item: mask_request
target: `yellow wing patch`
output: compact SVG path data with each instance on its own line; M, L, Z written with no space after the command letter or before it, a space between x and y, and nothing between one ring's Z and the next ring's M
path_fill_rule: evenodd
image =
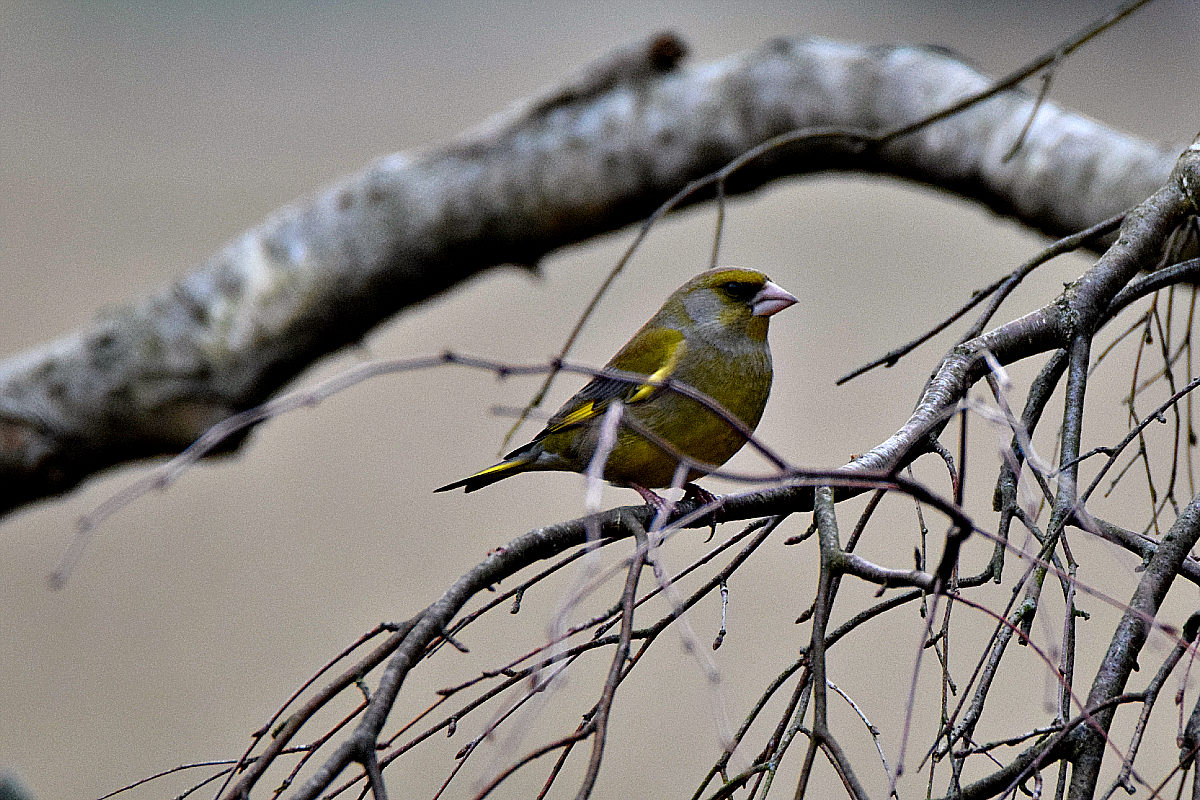
M670 377L678 364L681 355L686 346L682 340L671 349L665 364L647 377L653 382L661 382ZM647 398L662 386L647 383L639 386L633 394L628 398L627 402L633 403Z
M659 331L639 333L607 366L627 372L647 374L647 381L658 382L666 380L675 371L685 347L681 333L675 330L665 329ZM582 424L601 415L608 406L608 394L597 400L587 400L561 418L555 421L546 429L545 434L555 433L570 427ZM635 403L649 398L661 387L648 382L629 387L627 395L626 389L620 388L611 396L621 397L625 403Z
M650 381L662 381L672 376L677 367L686 346L682 333L674 328L662 327L648 330L644 328L610 361L608 366L628 372L647 374ZM625 398L625 402L632 403L647 399L660 387L647 383L638 386Z
M594 402L588 401L570 413L552 427L551 430L554 431L573 425L581 423L597 415L597 411Z

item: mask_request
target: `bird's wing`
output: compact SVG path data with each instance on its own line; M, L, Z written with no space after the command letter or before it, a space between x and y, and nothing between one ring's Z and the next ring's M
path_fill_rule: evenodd
M651 397L661 388L648 382L640 384L601 376L593 379L571 398L551 419L535 441L566 428L583 424L604 414L613 399L618 398L627 404L638 403ZM606 367L627 372L646 375L650 381L661 381L670 377L675 370L686 348L683 333L669 327L649 330L642 328L613 358Z

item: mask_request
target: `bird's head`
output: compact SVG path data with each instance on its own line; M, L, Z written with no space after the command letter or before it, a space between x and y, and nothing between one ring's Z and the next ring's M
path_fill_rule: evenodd
M766 337L768 317L798 302L797 298L772 281L763 273L752 269L736 267L721 267L699 274L678 289L663 309L683 314L695 326L708 331L725 333L736 332L761 340Z

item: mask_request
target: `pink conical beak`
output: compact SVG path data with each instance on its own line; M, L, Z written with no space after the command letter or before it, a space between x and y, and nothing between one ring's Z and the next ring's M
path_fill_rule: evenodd
M767 281L762 288L751 301L752 314L756 316L770 316L779 312L796 303L797 298L772 281Z

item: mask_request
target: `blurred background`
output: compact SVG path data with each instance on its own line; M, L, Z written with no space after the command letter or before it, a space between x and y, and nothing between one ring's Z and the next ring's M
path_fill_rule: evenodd
M0 356L38 345L165 284L272 211L389 152L437 144L557 80L609 48L666 28L682 34L697 62L719 59L783 34L944 45L995 75L1055 46L1115 4L1093 2L707 2L344 3L55 3L0 3ZM483 373L445 369L381 379L262 427L239 457L199 467L169 491L143 499L102 527L67 587L51 592L45 581L72 539L74 519L142 473L140 467L114 471L63 500L40 504L0 523L0 767L14 768L38 798L92 798L178 763L236 756L281 700L332 655L377 621L407 619L492 548L530 528L583 513L582 480L572 475L524 476L470 496L430 494L432 488L490 463L511 420L491 413L493 405L523 405L537 382L498 382ZM947 337L896 366L835 388L834 379L921 331L980 287L1036 252L1042 240L976 206L891 180L840 176L792 181L731 203L722 260L762 268L801 300L772 324L777 384L759 433L798 465L833 467L877 443L902 424ZM781 547L807 523L794 519L735 584L717 699L673 635L656 677L648 671L618 696L614 736L596 797L686 797L717 753L718 704L735 720L807 640L807 627L788 626L812 602L815 546ZM432 354L446 348L518 362L551 356L630 235L624 233L547 258L541 277L499 269L396 320L300 380L301 385L364 358ZM1159 0L1073 57L1057 72L1051 99L1136 135L1184 144L1195 134L1200 8L1187 0ZM599 366L706 259L713 211L698 208L661 225L627 269L577 347L576 358ZM539 642L560 591L552 590L466 639L475 655L414 672L409 703L393 714L390 731L440 687ZM913 612L897 641L838 654L833 680L858 684L892 758L900 735L896 709L870 693L907 682L922 624ZM502 742L465 769L448 796L469 796L481 775L573 727L585 705L545 714L521 744ZM452 768L452 753L479 730L464 723L457 739L387 776L407 796L429 796ZM1078 256L1053 262L1010 302L1001 321L1043 304L1087 266ZM899 567L911 564L911 506L895 541L865 542L866 553ZM699 534L673 540L664 559L677 568L705 550ZM703 605L692 619L704 640L716 633L716 605ZM1128 582L1136 562L1108 551L1100 560ZM170 796L191 784L174 778L133 796ZM571 677L584 698L607 662ZM499 796L521 797L545 775L514 783ZM636 503L633 492L609 489L606 505ZM564 377L548 408L578 387ZM883 797L881 767L862 777ZM1124 420L1115 401L1108 405L1119 437ZM746 452L731 467L761 466ZM1107 626L1097 628L1096 648L1107 645ZM682 727L693 740L664 739ZM854 752L874 752L865 734Z

